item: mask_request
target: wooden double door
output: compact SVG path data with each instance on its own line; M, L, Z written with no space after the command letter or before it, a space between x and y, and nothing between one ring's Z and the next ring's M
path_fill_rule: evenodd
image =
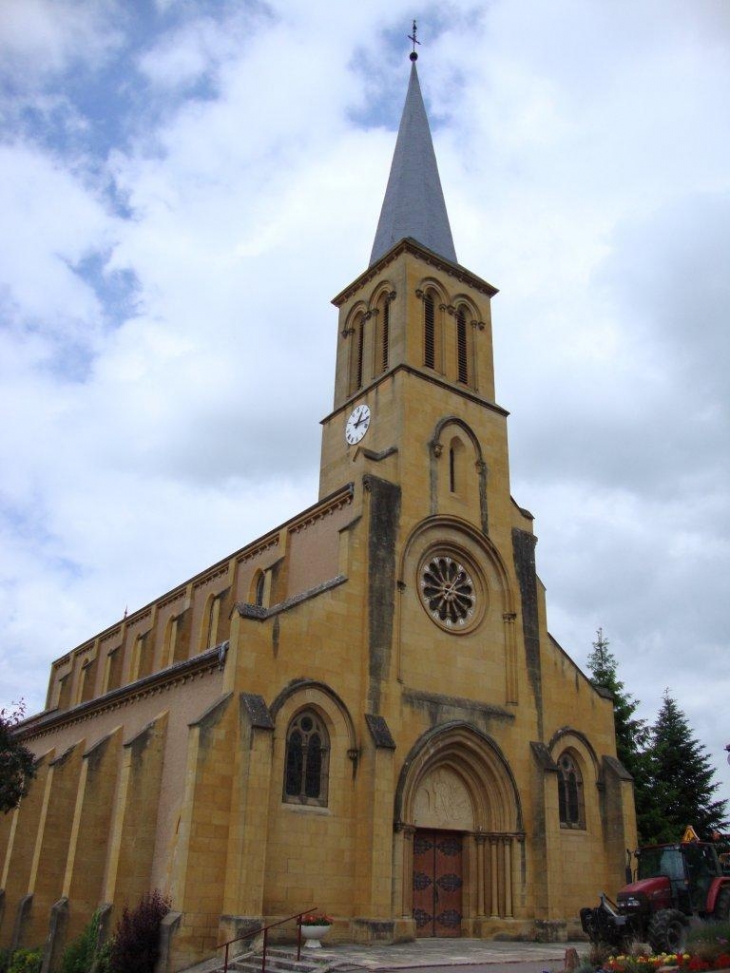
M462 875L463 846L462 835L455 831L419 830L415 832L413 850L413 915L416 922L416 933L418 937L459 937L461 933L463 880Z

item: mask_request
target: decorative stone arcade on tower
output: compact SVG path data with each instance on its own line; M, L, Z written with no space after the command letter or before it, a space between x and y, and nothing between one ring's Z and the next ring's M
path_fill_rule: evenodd
M314 505L53 662L46 710L23 724L22 738L38 755L38 775L20 808L0 822L1 943L34 945L46 939L53 913L58 942L78 932L96 907L109 903L115 915L155 887L173 901L171 969L199 960L242 927L287 916L317 903L336 918L329 940L399 939L418 936L564 935L578 926L578 908L600 888L620 885L624 849L635 844L632 782L616 759L611 699L599 694L547 631L544 590L535 570L533 517L510 497L506 412L495 400L491 308L496 289L457 262L414 57L409 86L369 268L335 297L337 353L333 410L322 422L320 498Z

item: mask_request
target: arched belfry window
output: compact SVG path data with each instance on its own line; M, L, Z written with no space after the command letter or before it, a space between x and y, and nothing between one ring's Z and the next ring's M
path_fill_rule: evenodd
M378 344L377 351L376 372L383 373L388 370L389 364L390 317L390 301L388 295L384 294L379 303L378 328Z
M569 751L564 751L558 760L559 816L561 827L580 829L585 828L585 822L582 775L576 761Z
M359 315L356 324L356 331L357 351L355 389L361 389L363 382L364 349L365 333L365 315Z
M366 315L363 310L358 310L350 319L343 333L350 337L349 366L349 393L354 393L362 387L364 378L365 346L366 340Z
M424 365L428 368L436 368L436 305L435 296L433 291L427 291L424 296L423 300L424 312Z
M323 722L317 713L309 708L297 714L288 726L286 742L284 792L284 802L320 806L327 806L328 791L329 738Z
M457 378L460 383L469 384L468 337L467 308L462 304L457 310L456 315L457 345Z

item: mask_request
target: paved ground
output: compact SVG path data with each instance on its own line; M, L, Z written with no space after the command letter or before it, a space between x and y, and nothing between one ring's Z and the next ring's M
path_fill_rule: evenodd
M573 946L582 957L588 950L588 943L565 943L545 944L530 942L508 942L460 938L456 939L425 939L393 945L336 945L316 950L317 959L329 961L331 973L370 973L374 971L400 971L420 969L429 973L455 973L454 966L468 966L469 970L463 973L500 973L503 969L507 973L561 973L564 968L563 960L567 949ZM190 969L186 973L206 973L218 964L206 963ZM302 950L304 959L309 950Z
M369 971L402 970L428 967L431 973L435 973L456 966L470 966L469 973L479 973L479 968L486 967L492 973L504 968L511 973L555 973L564 969L563 959L567 948L574 946L580 954L587 952L588 945L584 943L563 943L547 944L458 938L460 939L423 939L412 942L385 946L372 945L362 946L351 945L335 946L317 951L321 956L331 959L335 969L355 971L359 969Z

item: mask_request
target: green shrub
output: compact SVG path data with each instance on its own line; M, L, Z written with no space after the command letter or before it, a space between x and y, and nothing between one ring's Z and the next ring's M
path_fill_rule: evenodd
M41 948L31 949L21 948L13 951L8 969L8 973L40 973L43 956L43 952Z
M710 922L698 924L695 928L691 928L688 936L687 951L706 963L713 964L721 958L730 957L730 921Z
M11 950L7 948L2 948L0 951L0 973L8 973L9 966L11 958Z
M95 964L90 973L112 973L111 964L111 958L114 940L110 938L102 945L96 957Z
M170 901L156 890L143 898L135 909L131 911L125 908L116 929L111 949L109 968L112 973L154 973L154 968L159 955L159 935L161 922L170 909Z
M90 973L97 949L101 913L97 911L79 936L66 946L61 958L60 973Z

